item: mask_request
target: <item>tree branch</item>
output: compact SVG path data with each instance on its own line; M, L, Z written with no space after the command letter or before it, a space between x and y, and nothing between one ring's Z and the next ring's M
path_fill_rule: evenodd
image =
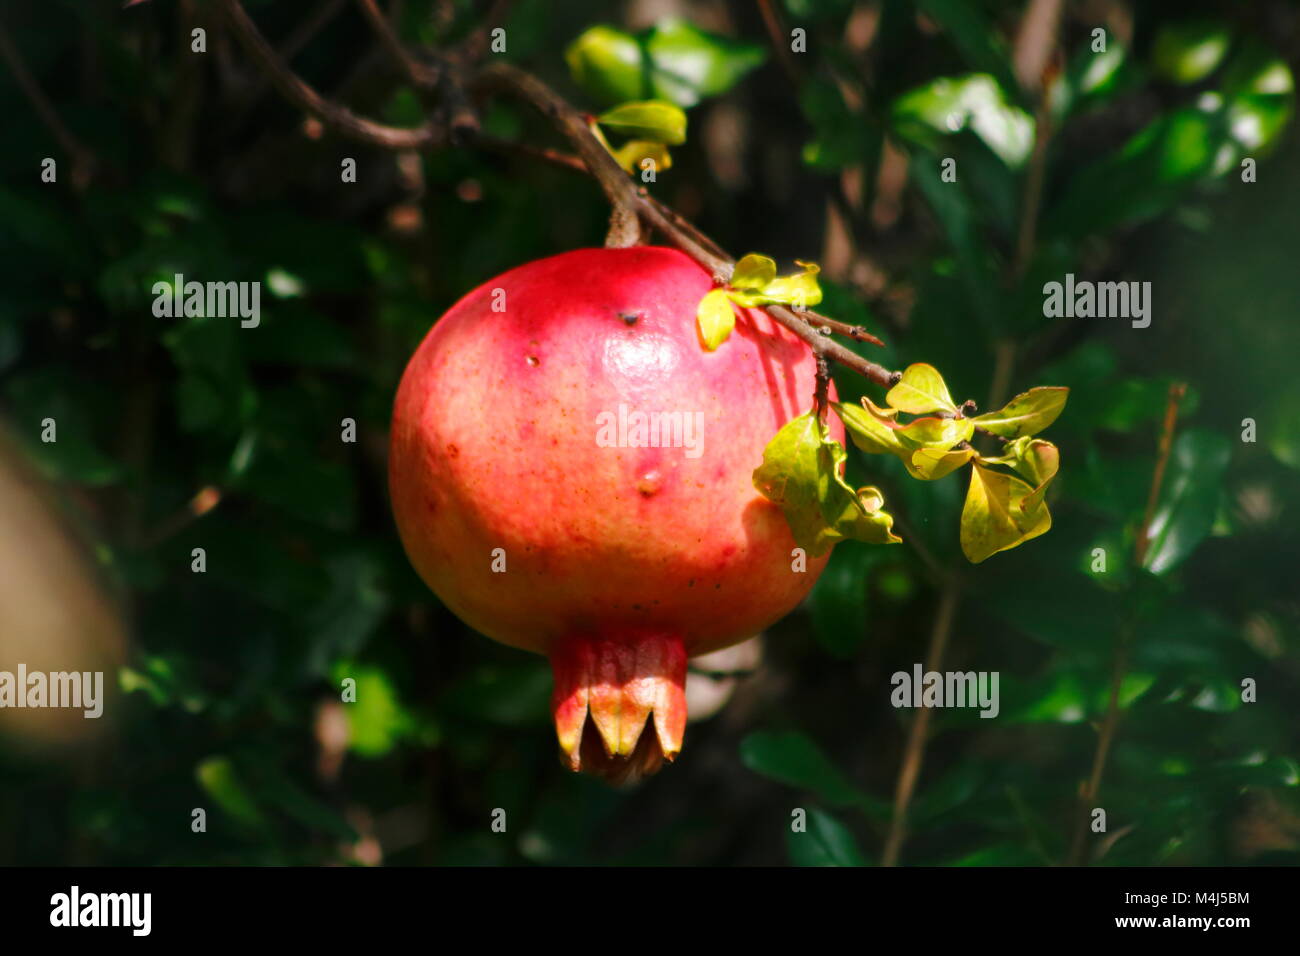
M729 280L735 263L715 242L652 197L626 173L592 131L589 117L575 109L541 80L510 64L495 62L479 70L466 86L475 95L503 94L526 102L553 123L571 144L586 171L597 181L613 210L609 240L614 243L627 242L635 231L639 239L639 222L644 221L711 273L719 284ZM271 78L284 97L335 130L355 140L390 149L418 149L445 145L448 139L439 124L430 123L414 129L401 129L374 123L323 97L285 65L250 20L238 0L217 0L245 50ZM765 312L809 345L817 356L849 368L886 388L896 382L899 374L871 362L820 332L818 325L860 340L883 344L862 329L806 312L798 313L783 306L767 306ZM372 0L360 0L367 16L392 54L406 67L409 57ZM454 101L468 92L451 68L439 69L438 93ZM573 161L549 152L543 154L548 161L575 168ZM499 150L503 144L494 140L488 146Z
M235 35L247 53L269 77L282 96L329 127L353 140L387 149L420 149L442 144L443 137L430 123L413 129L397 128L374 122L324 98L312 87L290 70L258 30L237 0L218 0L219 5Z

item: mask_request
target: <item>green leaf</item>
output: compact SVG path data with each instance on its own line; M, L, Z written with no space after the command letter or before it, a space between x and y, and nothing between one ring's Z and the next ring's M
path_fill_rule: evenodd
M1164 113L1132 137L1120 150L1102 158L1073 175L1047 219L1056 233L1073 238L1145 221L1160 215L1181 198L1192 183L1211 177L1222 148L1229 141L1227 126L1220 117L1195 107L1183 107Z
M254 752L241 755L241 765L246 766L258 793L267 803L278 808L304 826L339 840L355 841L358 837L353 827L333 808L303 788L277 764Z
M1223 76L1222 88L1225 95L1234 96L1243 94L1266 95L1288 95L1294 93L1294 78L1286 61L1275 52L1257 40L1247 39L1234 54Z
M780 732L759 731L745 737L740 746L741 761L749 769L771 779L813 793L821 800L835 807L856 806L868 802L868 798L845 777L815 742L806 735L796 731Z
M1112 38L1103 51L1094 52L1089 41L1072 59L1060 81L1061 96L1064 101L1057 104L1060 112L1066 112L1084 104L1099 102L1109 97L1123 86L1121 79L1126 72L1127 57L1128 51Z
M1244 94L1234 99L1227 108L1227 124L1233 139L1243 149L1253 154L1258 154L1272 145L1291 118L1293 111L1292 96Z
M918 0L917 5L922 12L946 31L967 64L978 70L994 74L1007 89L1013 89L1017 86L1009 67L1010 59L994 24L986 14L982 5L963 0Z
M1051 526L1050 514L1039 496L1035 507L1025 508L1027 502L1032 503L1035 489L1018 478L990 468L976 460L971 472L970 483L961 519L960 539L963 552L972 563L980 563L997 552L1009 549L1046 532Z
M869 593L868 575L891 553L885 549L869 547L855 542L844 542L834 550L826 567L818 578L808 599L814 632L818 641L827 652L840 659L846 659L855 654L870 632Z
M1041 866L1044 860L1028 848L1018 843L1002 842L978 849L959 857L947 861L940 865L952 867L1029 866Z
M715 288L706 294L701 300L697 308L697 328L703 347L708 351L713 351L729 337L735 325L735 312L727 290L722 288Z
M652 63L651 83L655 97L670 100L685 108L691 107L701 99L726 92L767 58L765 45L738 41L701 30L685 20L670 17L639 35Z
M834 866L853 867L868 866L869 862L859 847L851 832L835 818L815 807L807 807L806 832L796 832L792 829L786 831L786 839L791 861L795 866Z
M1162 419L1170 386L1174 382L1171 377L1155 378L1131 378L1107 383L1103 393L1095 397L1083 411L1087 426L1122 432L1132 432L1135 428ZM1199 393L1189 385L1180 407L1180 416L1190 417L1199 404Z
M266 823L265 818L240 778L231 759L224 756L214 756L201 761L195 769L196 778L202 790L214 799L218 806L233 818L246 826L260 827Z
M504 666L495 664L482 666L458 680L446 692L442 704L455 715L502 727L536 727L539 721L547 720L552 680L550 670L543 660L533 658L519 665Z
M753 472L753 484L762 494L782 508L797 544L814 557L823 554L838 541L848 538L875 543L896 543L902 540L892 533L892 516L881 510L883 499L877 488L868 487L854 491L841 476L845 455L844 447L830 438L814 410L786 424L765 448L763 464Z
M1205 78L1222 63L1230 44L1231 36L1227 26L1219 22L1199 19L1163 25L1158 31L1152 49L1153 65L1157 74L1174 83L1185 85L1195 83Z
M111 392L94 380L77 376L70 367L47 366L21 372L8 380L1 396L8 400L10 414L27 453L40 471L50 479L92 486L105 486L121 481L128 475L125 467L101 450L105 414L113 409Z
M686 141L687 116L682 109L674 104L658 100L648 100L624 103L600 115L597 120L600 125L630 138L669 145L680 145Z
M349 748L364 757L380 757L387 753L414 727L402 705L388 675L382 670L373 667L357 668L345 662L336 666L333 676L337 686L347 677L355 680L356 700L344 705L349 729Z
M643 78L643 50L635 37L608 26L593 26L577 38L566 50L565 59L575 83L597 99L610 104L640 99L648 93Z
M1220 482L1230 457L1229 442L1221 435L1201 430L1189 430L1176 438L1155 513L1148 531L1150 541L1143 566L1155 574L1166 574L1184 560L1210 533L1220 497Z
M976 426L1003 437L1014 438L1036 434L1051 425L1064 409L1070 389L1061 387L1036 387L1015 397L1000 410L980 415L972 419Z
M1283 387L1271 404L1267 418L1273 423L1266 431L1269 451L1281 463L1295 469L1300 469L1300 382L1293 380L1291 384Z
M969 128L1006 166L1016 169L1023 165L1032 151L1035 134L1035 120L1023 110L1008 103L1001 88L993 77L984 73L965 76L940 78L902 95L894 102L891 115L895 131L903 138L933 150L943 138Z
M802 152L804 162L815 169L831 172L847 167L871 162L879 153L882 141L882 131L876 119L850 108L839 86L828 76L814 75L807 78L801 86L799 98L802 113L815 133L815 138L804 145Z
M911 414L923 414L936 411L956 412L957 408L950 395L943 378L933 366L923 363L917 363L910 366L904 371L900 380L886 395L886 403L892 407Z
M705 97L722 94L765 59L764 46L740 42L707 33L680 19L667 19L635 36L607 26L596 26L587 30L566 49L565 58L575 82L599 101L612 106L629 101L656 99L689 109Z

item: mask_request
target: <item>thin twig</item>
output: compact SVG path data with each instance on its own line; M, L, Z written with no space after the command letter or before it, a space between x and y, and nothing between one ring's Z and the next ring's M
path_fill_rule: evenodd
M1107 710L1100 729L1089 778L1080 789L1070 856L1071 865L1080 866L1087 862L1087 848L1086 844L1088 816L1098 797L1108 756L1122 715L1120 696L1134 630L1132 621L1126 619L1121 624L1113 657ZM1149 543L1150 526L1153 521L1165 470L1171 452L1179 405L1186 392L1186 384L1175 383L1170 386L1147 507L1134 547L1134 562L1139 569L1144 564Z
M494 0L479 24L463 41L458 52L463 65L468 67L478 63L486 56L490 48L489 37L492 30L502 25L509 16L512 0Z
M18 49L6 29L0 24L0 53L40 120L50 131L59 145L72 159L72 182L80 188L87 185L94 171L96 161L93 153L66 126L32 74L28 69Z
M778 61L789 79L797 88L801 86L803 79L802 72L794 59L789 42L789 35L781 22L780 16L772 0L758 0L758 5L773 48L777 55Z
M279 51L280 59L287 64L339 13L346 4L346 0L325 0L314 13L299 24L284 42ZM247 94L241 105L241 109L248 110L264 93L270 79L269 74L263 73L258 81Z
M892 816L881 859L881 866L892 867L898 864L903 843L907 834L907 819L908 811L922 767L932 708L922 706L910 726L897 782ZM927 672L936 671L941 665L950 636L961 592L959 582L951 577L940 593L940 600L931 632L925 667Z
M537 78L510 64L494 63L480 71L472 83L476 93L500 92L521 99L548 118L569 140L590 173L597 181L613 209L614 230L626 232L623 228L630 220L634 223L640 218L640 210L645 205L628 175L593 133L587 116L573 107Z
M436 87L440 76L440 71L421 62L407 51L375 0L357 0L362 12L389 56L407 78L418 87L432 89Z
M1156 465L1151 484L1142 526L1135 545L1135 563L1140 567L1144 564L1150 539L1150 527L1154 518L1164 474L1170 454L1179 406L1186 393L1186 385L1182 383L1172 383L1169 388Z
M428 124L411 129L397 128L378 123L355 114L345 107L328 100L288 68L247 15L238 0L217 0L237 38L248 54L270 78L282 96L339 133L357 141L389 149L420 149L439 144L442 140L440 133Z
M1041 97L1035 123L1035 140L1026 177L1021 206L1021 215L1012 270L1012 279L1018 282L1028 270L1036 243L1037 226L1046 174L1046 163L1051 134L1051 115L1048 95L1045 91Z

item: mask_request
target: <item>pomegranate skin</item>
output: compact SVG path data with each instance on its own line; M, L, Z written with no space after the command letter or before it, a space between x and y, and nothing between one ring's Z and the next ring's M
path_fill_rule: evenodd
M743 310L732 337L711 354L699 344L695 308L714 283L702 268L676 249L643 247L575 250L515 268L466 295L435 324L407 366L397 394L392 423L389 477L394 514L407 553L424 580L458 617L494 640L542 653L567 632L650 627L680 633L692 657L749 637L797 606L827 561L809 558L806 572L792 571L793 541L782 513L754 489L751 477L765 446L784 423L811 407L816 364L807 345L758 310ZM704 423L699 447L602 447L600 434L617 439L620 405L627 412L678 412ZM504 557L505 573L493 571L494 556ZM832 434L842 442L843 432L832 415Z

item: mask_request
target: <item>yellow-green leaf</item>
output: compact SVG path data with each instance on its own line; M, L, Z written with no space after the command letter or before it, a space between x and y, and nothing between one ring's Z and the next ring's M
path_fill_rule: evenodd
M903 459L908 471L913 477L923 480L936 480L946 476L970 461L976 454L972 447L954 450L945 450L934 448L918 448L909 457Z
M793 275L781 277L776 276L776 263L768 257L749 253L736 264L730 284L733 300L746 308L779 303L803 309L819 304L822 299L822 291L816 279L821 269L817 264L795 260L805 271Z
M697 308L697 327L702 344L706 350L713 351L729 337L735 325L735 312L726 289L718 288L712 290L702 298Z
M672 167L671 153L662 143L639 140L632 140L610 151L623 169L630 173L640 172L646 159L651 160L656 171L665 171Z
M902 411L912 414L923 414L936 411L946 411L955 413L957 409L942 377L934 367L925 363L915 363L905 370L899 382L890 389L886 396L887 404Z
M960 539L963 552L972 563L980 563L997 552L1009 549L1046 532L1051 526L1050 513L1039 497L1034 501L1035 490L1019 478L988 467L977 461L971 471L970 483L961 518Z
M1037 387L1015 397L1000 410L977 416L972 419L976 426L1003 437L1016 438L1036 434L1051 425L1064 409L1068 395L1069 389L1064 387Z
M855 445L865 452L875 454L887 453L904 456L904 448L897 435L897 427L885 411L880 409L864 397L862 407L837 403L832 406L841 419L848 435Z
M766 256L751 253L744 256L736 264L729 285L735 290L758 291L763 289L776 278L777 267L774 260Z
M687 121L685 112L678 106L662 100L647 100L624 103L609 110L599 116L597 122L606 128L635 139L671 145L679 145L685 142Z
M1044 440L1026 436L1008 443L1003 450L1004 454L995 459L981 458L982 464L1006 464L1029 481L1034 490L1023 504L1023 510L1029 511L1041 504L1047 487L1059 470L1059 452L1055 445Z
M943 418L928 416L917 418L897 430L897 434L904 447L937 449L946 451L956 445L973 437L974 427L970 419Z
M865 486L857 489L856 496L865 514L854 518L853 533L847 536L870 543L901 543L902 539L892 533L893 516L882 510L884 502L883 493L876 486Z
M844 447L830 438L815 412L810 412L793 420L781 429L764 450L763 464L753 472L753 485L767 498L782 508L796 543L812 556L824 554L839 540L849 538L876 543L897 543L900 539L892 533L892 517L881 509L883 499L878 490L870 487L855 491L842 479L840 472L846 457Z
M822 302L822 291L817 279L821 267L814 263L797 260L795 262L805 270L801 273L776 278L765 287L764 294L771 302L786 304L798 309L809 308Z

